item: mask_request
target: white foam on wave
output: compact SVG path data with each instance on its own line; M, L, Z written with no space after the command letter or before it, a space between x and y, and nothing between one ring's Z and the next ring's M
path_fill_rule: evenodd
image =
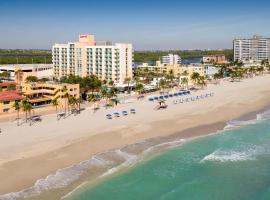
M204 157L200 162L210 161L225 162L235 162L252 160L256 160L256 156L261 155L259 154L265 153L265 149L262 147L254 146L250 146L252 147L246 147L245 149L241 150L219 150L221 149L216 150L210 154Z
M119 149L115 151L116 154L125 159L125 161L121 164L108 170L100 176L98 177L100 178L110 175L116 172L125 167L131 166L135 164L139 159L139 157L135 155L131 154L128 153L123 151L120 149Z
M258 114L257 114L255 119L248 120L244 121L240 120L232 120L228 122L227 121L227 125L224 128L224 130L231 130L245 126L250 125L256 124L260 122L270 118L270 110L268 110L262 113Z
M57 170L55 174L50 175L45 178L40 179L31 187L24 190L18 192L14 192L3 195L0 195L0 200L15 200L19 198L26 198L36 196L40 194L44 191L47 191L51 189L55 189L62 188L70 184L79 178L85 171L90 169L92 167L98 166L102 166L112 164L112 161L105 160L100 157L97 155L98 156L93 156L91 159L83 161L79 163L66 168L61 169Z
M144 155L149 153L153 151L158 148L160 148L166 146L170 147L174 147L180 144L181 144L187 140L185 139L178 139L180 140L169 141L171 142L166 142L152 146L147 149L143 152Z

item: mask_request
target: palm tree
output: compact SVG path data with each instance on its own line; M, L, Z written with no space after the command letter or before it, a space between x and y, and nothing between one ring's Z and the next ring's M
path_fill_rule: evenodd
M168 74L167 78L171 81L170 82L172 88L174 77L174 72L171 68L168 73Z
M21 106L22 110L25 112L25 116L26 124L28 119L27 117L28 111L27 110L27 106L28 102L25 98L23 101L22 99Z
M51 102L51 104L55 107L56 111L56 116L57 114L57 110L59 109L57 109L59 105L59 99L58 98L54 98ZM58 117L57 118L58 120Z
M81 106L82 100L80 96L79 98L75 98L75 101L77 105L79 112L79 114L81 110Z
M200 74L197 72L193 72L191 76L191 80L193 80L195 84L196 86L200 77Z
M128 88L128 93L130 93L130 86L131 78L129 77L128 76L125 80L126 84L127 82Z
M89 95L88 96L88 101L91 102L95 102L99 100L99 99L96 95L92 94L91 94Z
M26 124L28 119L27 116L29 112L30 125L31 127L31 112L33 108L31 104L26 100L23 100L22 103L22 109L25 113L26 117Z
M135 89L139 94L140 96L141 92L143 92L144 88L143 84L139 83L137 85L136 83Z
M181 79L181 84L186 85L186 89L188 89L188 79L189 78L185 77Z
M76 103L76 98L73 96L69 96L68 99L68 105L70 105L73 109L75 107Z
M159 88L162 89L163 94L165 89L167 85L167 84L166 80L163 79L159 81Z
M200 86L201 86L202 89L207 85L206 78L205 76L199 76L197 84Z
M19 101L15 101L13 105L12 106L17 112L17 126L19 126L19 114L21 107L21 106Z

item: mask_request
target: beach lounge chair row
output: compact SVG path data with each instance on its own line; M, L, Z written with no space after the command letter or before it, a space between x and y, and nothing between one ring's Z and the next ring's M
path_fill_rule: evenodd
M190 91L182 91L180 92L174 93L166 95L151 97L147 100L154 102L152 101L155 101L162 100L176 97L183 96L191 94Z
M122 116L126 116L130 114L128 113L132 114L136 114L136 110L134 109L130 109L130 111L129 112L125 110L121 112L116 112L111 114L107 114L106 117L108 119L113 119L113 117L118 118L122 115Z
M212 97L215 95L213 94L215 93L212 92L208 93L200 95L187 98L184 99L184 98L177 100L173 101L174 104L176 104L190 102L198 100L203 99L210 97Z

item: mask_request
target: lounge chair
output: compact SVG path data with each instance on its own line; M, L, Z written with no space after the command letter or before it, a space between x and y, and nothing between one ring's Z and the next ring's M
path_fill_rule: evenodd
M130 109L130 113L135 114L136 114L136 110L134 109Z
M128 112L126 111L122 111L122 115L125 116L129 115L128 114Z
M175 96L173 94L169 94L169 98L170 96L171 98Z
M154 99L152 98L147 99L150 101L154 101Z
M164 96L159 96L159 99L164 99Z
M158 97L154 97L154 100L158 100L160 98Z
M167 99L170 97L167 95L165 95L164 98Z
M116 117L120 117L120 115L117 111L116 113L114 113L115 118Z
M106 117L108 119L112 119L112 115L111 114L107 114Z
M174 96L178 96L178 93L174 93Z

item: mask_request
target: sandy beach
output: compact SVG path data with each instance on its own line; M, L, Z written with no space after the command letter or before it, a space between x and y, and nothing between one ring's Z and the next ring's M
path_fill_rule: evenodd
M2 131L0 138L0 174L1 180L6 180L0 182L0 194L4 194L19 191L32 186L38 179L46 177L47 175L55 173L57 169L63 168L87 159L94 155L114 149L118 149L127 145L151 138L168 136L176 134L182 138L188 138L208 134L223 129L227 121L258 111L269 105L270 93L270 75L266 75L244 80L240 82L234 82L224 81L219 85L208 85L207 89L192 92L191 96L195 96L211 92L213 92L215 96L204 99L181 104L173 104L173 100L180 99L176 97L167 101L168 107L166 110L154 111L156 103L150 102L147 97L143 100L129 99L123 104L108 109L102 108L94 114L92 109L88 108L76 116L71 115L65 119L57 121L55 114L50 114L42 117L42 123L36 123L31 126L24 124L18 127L14 121L3 122L0 124ZM125 111L132 108L136 109L136 114L131 114L110 120L106 119L106 114ZM24 117L23 112L20 117Z

